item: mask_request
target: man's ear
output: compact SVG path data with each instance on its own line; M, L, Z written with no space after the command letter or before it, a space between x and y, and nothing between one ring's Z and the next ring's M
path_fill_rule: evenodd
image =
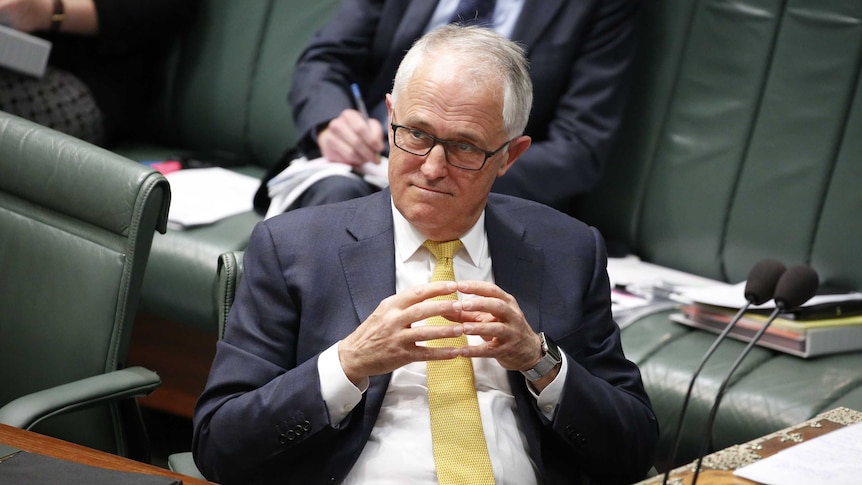
M497 176L499 177L505 174L523 152L527 150L531 144L531 138L525 134L514 139L510 142L506 152L506 158L504 163L502 163L498 169Z

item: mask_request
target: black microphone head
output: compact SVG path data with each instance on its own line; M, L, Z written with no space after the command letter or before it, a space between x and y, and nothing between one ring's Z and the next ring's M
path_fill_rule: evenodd
M756 305L762 304L773 298L779 279L786 270L785 265L779 261L772 259L764 259L755 264L750 271L745 287L744 294L746 300Z
M783 311L791 311L796 309L814 296L819 286L819 279L818 275L814 269L807 265L798 265L788 268L779 280L776 286L774 298L777 306Z

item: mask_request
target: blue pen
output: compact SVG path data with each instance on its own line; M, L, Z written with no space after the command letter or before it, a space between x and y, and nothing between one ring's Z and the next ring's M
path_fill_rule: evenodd
M357 108L366 119L368 119L369 115L361 94L358 84L352 82L351 87L352 94Z

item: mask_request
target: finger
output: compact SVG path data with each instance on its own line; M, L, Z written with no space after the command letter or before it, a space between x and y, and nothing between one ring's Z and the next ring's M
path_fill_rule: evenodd
M510 299L511 296L494 283L474 280L462 280L458 282L458 291L464 294L468 294L502 299Z
M514 305L514 300L508 302L498 298L492 297L474 297L472 298L466 298L460 302L460 309L467 314L479 314L483 313L491 316L490 318L484 317L483 321L493 320L507 322L511 322L519 319L520 309Z
M346 141L351 138L352 148L356 159L359 163L372 162L376 162L383 148L383 137L382 128L376 119L367 119L359 112L355 110L345 110L342 114L342 119L346 124L348 130L352 136L345 136Z

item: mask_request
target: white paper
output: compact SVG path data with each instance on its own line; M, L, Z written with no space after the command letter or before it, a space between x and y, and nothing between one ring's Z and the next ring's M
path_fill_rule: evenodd
M314 183L326 177L337 176L360 178L373 185L384 189L388 184L388 160L385 156L377 163L368 162L360 166L356 167L341 163L334 163L322 157L310 160L304 157L300 157L290 162L287 168L267 182L267 187L271 202L265 218L269 218L282 213L309 187Z
M766 485L857 485L862 483L862 423L857 423L831 432L790 447L776 454L736 470L734 475Z
M733 285L725 284L686 289L677 296L679 300L687 303L692 302L731 308L742 308L746 303L744 292L746 281ZM862 298L862 293L854 292L850 293L825 295L815 295L801 306L808 306L825 303L856 300ZM770 300L762 305L752 305L750 309L775 309L775 300Z
M0 24L0 65L21 73L37 77L42 77L46 68L52 45L49 41L11 28Z
M218 167L180 170L166 174L171 187L171 200L168 220L172 226L187 227L212 223L233 215L253 210L253 197L260 184L260 179Z

